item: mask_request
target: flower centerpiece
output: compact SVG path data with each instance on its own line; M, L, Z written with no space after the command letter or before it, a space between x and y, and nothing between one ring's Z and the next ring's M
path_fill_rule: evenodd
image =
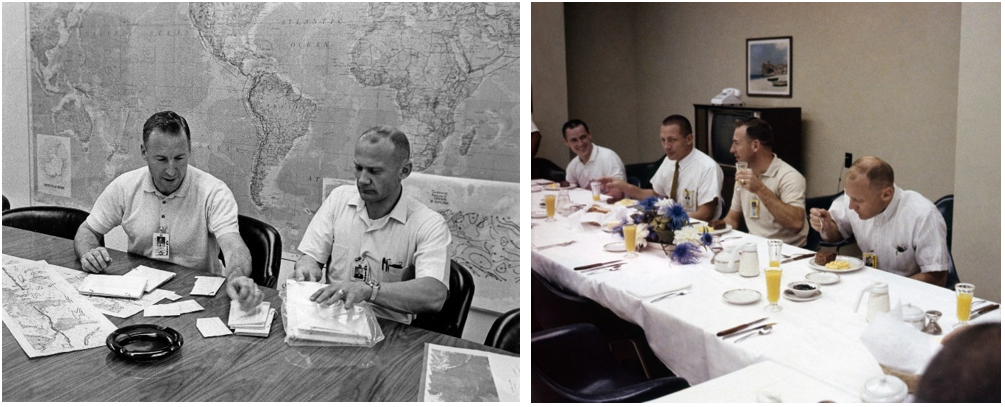
M701 248L707 249L713 240L711 234L707 232L699 233L694 227L688 226L677 231L674 236L674 244L676 245L670 255L672 261L676 261L680 264L695 264L699 261L698 257L701 252Z
M617 234L623 238L624 236L624 226L629 225L637 225L636 230L636 237L635 239L637 250L647 247L647 241L651 240L651 236L654 232L645 221L643 213L638 212L627 214L620 222L620 224L612 229L613 233Z
M681 204L671 199L658 197L654 196L639 202L647 222L655 233L656 241L665 244L672 244L675 232L686 226L690 218Z

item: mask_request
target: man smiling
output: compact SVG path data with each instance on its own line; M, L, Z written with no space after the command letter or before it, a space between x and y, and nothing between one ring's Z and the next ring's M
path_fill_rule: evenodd
M590 189L590 182L606 177L624 181L626 177L625 167L621 159L614 151L592 143L592 136L586 123L574 118L563 125L563 136L564 142L577 156L571 160L566 169L566 180L586 189ZM616 189L602 191L619 200L623 195L621 191Z

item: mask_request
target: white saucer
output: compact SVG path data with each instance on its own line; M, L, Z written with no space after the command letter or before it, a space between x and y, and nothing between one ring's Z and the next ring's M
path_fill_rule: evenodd
M761 294L757 291L746 289L736 289L725 292L722 297L728 302L733 304L740 305L750 304L759 301Z
M787 299L791 301L798 302L803 302L816 300L822 296L822 292L818 289L812 296L805 298L798 297L789 289L785 289L783 292L783 296Z
M626 250L624 242L611 242L603 246L604 250L611 252L626 252Z
M603 232L608 233L614 233L613 229L606 226L603 226L599 229Z
M818 284L825 285L834 284L840 281L841 277L837 274L830 272L819 272L806 273L805 278L810 281Z
M545 211L532 211L531 218L534 219L543 219L547 218L547 212Z
M531 187L531 192L533 193L540 192L542 191L542 187L538 185L535 185Z

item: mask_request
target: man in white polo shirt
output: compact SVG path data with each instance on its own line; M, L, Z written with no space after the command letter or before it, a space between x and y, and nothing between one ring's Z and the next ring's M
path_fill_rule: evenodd
M120 224L128 237L128 252L204 271L227 278L226 290L230 297L240 301L243 309L253 308L261 302L263 295L249 275L252 271L250 253L239 233L236 202L230 190L222 181L203 171L188 165L191 149L189 127L184 118L171 111L155 113L144 123L141 152L148 166L122 174L110 183L98 198L85 222L81 224L75 236L74 247L83 269L88 272L98 273L106 269L112 261L106 249L99 245L99 238ZM218 256L222 248L227 268L221 264Z
M719 218L723 209L719 203L724 175L718 164L704 153L694 149L694 138L689 120L681 115L672 115L663 120L660 130L660 139L666 156L651 181L653 189L643 189L612 178L605 178L601 181L610 188L621 190L629 197L640 200L652 196L668 196L676 202L681 203L690 217L706 221Z
M592 143L592 136L586 123L577 119L573 119L564 124L562 129L564 142L577 156L572 159L566 168L566 180L570 183L574 183L583 188L589 189L591 181L606 177L622 180L626 180L625 166L619 156L614 151ZM614 199L621 199L623 195L621 191L616 189L605 190L601 192L611 195Z
M326 306L342 301L347 309L360 302L367 301L374 305L375 315L410 325L415 313L438 312L447 298L449 281L449 260L446 253L452 237L442 216L414 199L403 195L401 182L411 174L410 149L408 139L402 132L390 127L379 126L366 131L356 143L354 155L356 186L342 186L332 191L308 225L298 249L305 254L295 264L294 278L299 281L323 281L321 266L330 259L327 277L329 285L313 294L311 300Z
M737 120L730 152L736 157L737 162L747 162L749 170L737 173L736 178L740 190L734 194L730 209L724 221L736 230L744 223L751 234L770 239L779 239L787 244L804 247L809 229L805 221L805 179L799 172L772 153L773 133L769 124L760 118L751 118Z
M894 184L894 172L889 164L876 157L863 157L855 161L847 173L845 194L834 201L829 209L811 208L810 224L814 229L820 231L823 241L835 242L851 236L855 237L862 252L875 254L878 264L872 264L875 268L941 286L945 285L949 267L949 256L946 241L946 223L932 202L916 192L903 190Z

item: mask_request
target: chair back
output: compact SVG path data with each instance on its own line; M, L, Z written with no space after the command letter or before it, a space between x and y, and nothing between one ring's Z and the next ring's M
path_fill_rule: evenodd
M8 226L73 240L78 229L88 216L88 212L74 208L54 206L32 206L12 209L4 211L2 217L2 225ZM98 240L100 245L104 246L104 239L101 235Z
M267 223L248 216L238 215L239 232L250 253L252 270L251 277L257 285L275 288L280 271L282 252L282 243L280 234L276 229ZM225 264L225 259L221 249L219 257Z
M631 164L627 164L625 167L626 175L628 182L643 189L652 189L651 179L655 174L662 162L665 156L662 156L654 162L647 162ZM632 183L633 180L638 182L638 184Z
M9 201L6 197L7 196L2 196L2 209L4 212L10 209L11 205Z
M951 252L951 248L953 224L953 217L954 195L950 194L938 199L934 204L941 214L946 224L946 236L947 250Z
M496 319L489 331L485 341L485 345L508 351L516 354L520 354L520 328L519 323L520 309L516 308L505 313Z
M465 267L451 259L450 264L449 288L448 296L440 311L435 313L417 314L410 325L451 336L461 338L473 297L475 287L472 275Z
M952 290L955 290L955 285L961 282L959 276L955 267L955 263L952 255L950 251L949 256L949 268L947 276L946 284L945 288Z
M810 209L814 208L829 209L834 200L841 196L844 192L842 191L835 194L815 197L810 198L806 198L805 205L806 211L806 222L810 222ZM816 251L820 249L821 245L821 240L819 232L810 227L808 232L806 244L804 247L809 250Z
M560 182L565 181L566 173L565 175L565 170L546 158L533 158L531 166L532 174L532 179L547 179L556 182Z

